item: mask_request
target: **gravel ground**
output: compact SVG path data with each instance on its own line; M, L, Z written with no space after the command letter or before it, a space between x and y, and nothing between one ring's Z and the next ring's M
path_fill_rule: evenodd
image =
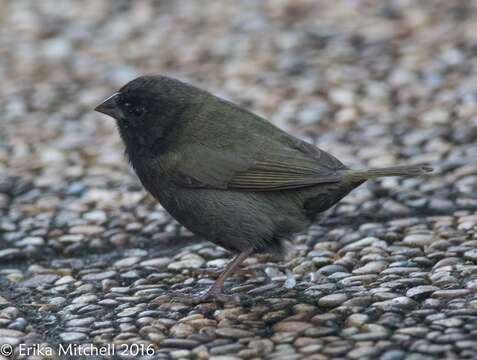
M40 353L25 355L24 345L57 349L59 344L135 344L156 352L150 359L329 359L475 359L477 355L477 85L477 1L469 1L257 1L34 1L5 0L0 9L0 217L0 344L12 344L15 359L44 359ZM431 176L417 179L384 179L362 186L325 215L320 222L294 240L296 252L283 262L295 275L297 283L294 289L284 287L285 271L266 258L250 258L241 272L226 282L227 290L249 296L241 305L208 303L192 306L170 301L168 289L202 290L208 287L231 254L196 238L172 220L143 190L127 165L113 121L91 110L98 102L127 81L143 73L164 73L197 84L262 114L281 127L318 144L350 165L359 166L429 161L438 168Z

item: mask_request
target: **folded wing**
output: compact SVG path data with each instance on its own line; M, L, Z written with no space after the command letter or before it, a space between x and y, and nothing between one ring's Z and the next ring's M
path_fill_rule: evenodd
M250 150L250 154L239 154L233 151L210 149L198 144L188 146L186 150L181 152L180 161L180 172L175 173L175 181L183 186L201 188L228 189L242 191L274 191L300 188L312 186L317 184L337 182L342 179L342 170L347 168L340 162L328 153L300 140L290 137L285 143L281 142L279 146L271 147L275 150L273 154ZM200 154L200 159L208 159L198 164L194 154Z

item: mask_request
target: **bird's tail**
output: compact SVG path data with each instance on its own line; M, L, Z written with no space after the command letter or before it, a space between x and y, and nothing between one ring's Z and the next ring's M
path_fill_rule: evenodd
M398 166L382 168L374 168L363 170L347 170L344 175L344 180L351 182L357 182L365 180L379 177L392 176L419 176L432 171L433 169L430 165L426 164L420 164L418 165Z

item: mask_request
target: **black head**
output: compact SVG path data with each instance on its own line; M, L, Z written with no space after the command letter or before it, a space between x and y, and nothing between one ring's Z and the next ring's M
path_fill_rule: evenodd
M134 147L144 152L166 136L180 123L182 113L192 104L198 101L203 92L195 87L174 79L163 76L142 76L129 82L117 92L113 94L95 108L96 111L106 114L116 119L121 136L128 147Z

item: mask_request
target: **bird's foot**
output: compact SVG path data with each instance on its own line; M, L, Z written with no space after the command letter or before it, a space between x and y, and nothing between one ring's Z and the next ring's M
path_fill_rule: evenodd
M171 294L173 299L188 304L196 304L209 301L231 302L240 303L242 299L237 295L224 295L221 290L224 283L227 278L234 273L237 268L253 251L253 249L249 249L238 254L231 262L230 261L214 283L207 292L201 295L189 295L181 293L177 294L177 292Z
M211 302L215 301L225 303L235 303L239 304L241 301L239 294L229 295L223 293L219 290L211 289L204 293L199 295L192 295L177 291L170 291L169 294L173 300L173 301L191 305L194 305L206 302Z

